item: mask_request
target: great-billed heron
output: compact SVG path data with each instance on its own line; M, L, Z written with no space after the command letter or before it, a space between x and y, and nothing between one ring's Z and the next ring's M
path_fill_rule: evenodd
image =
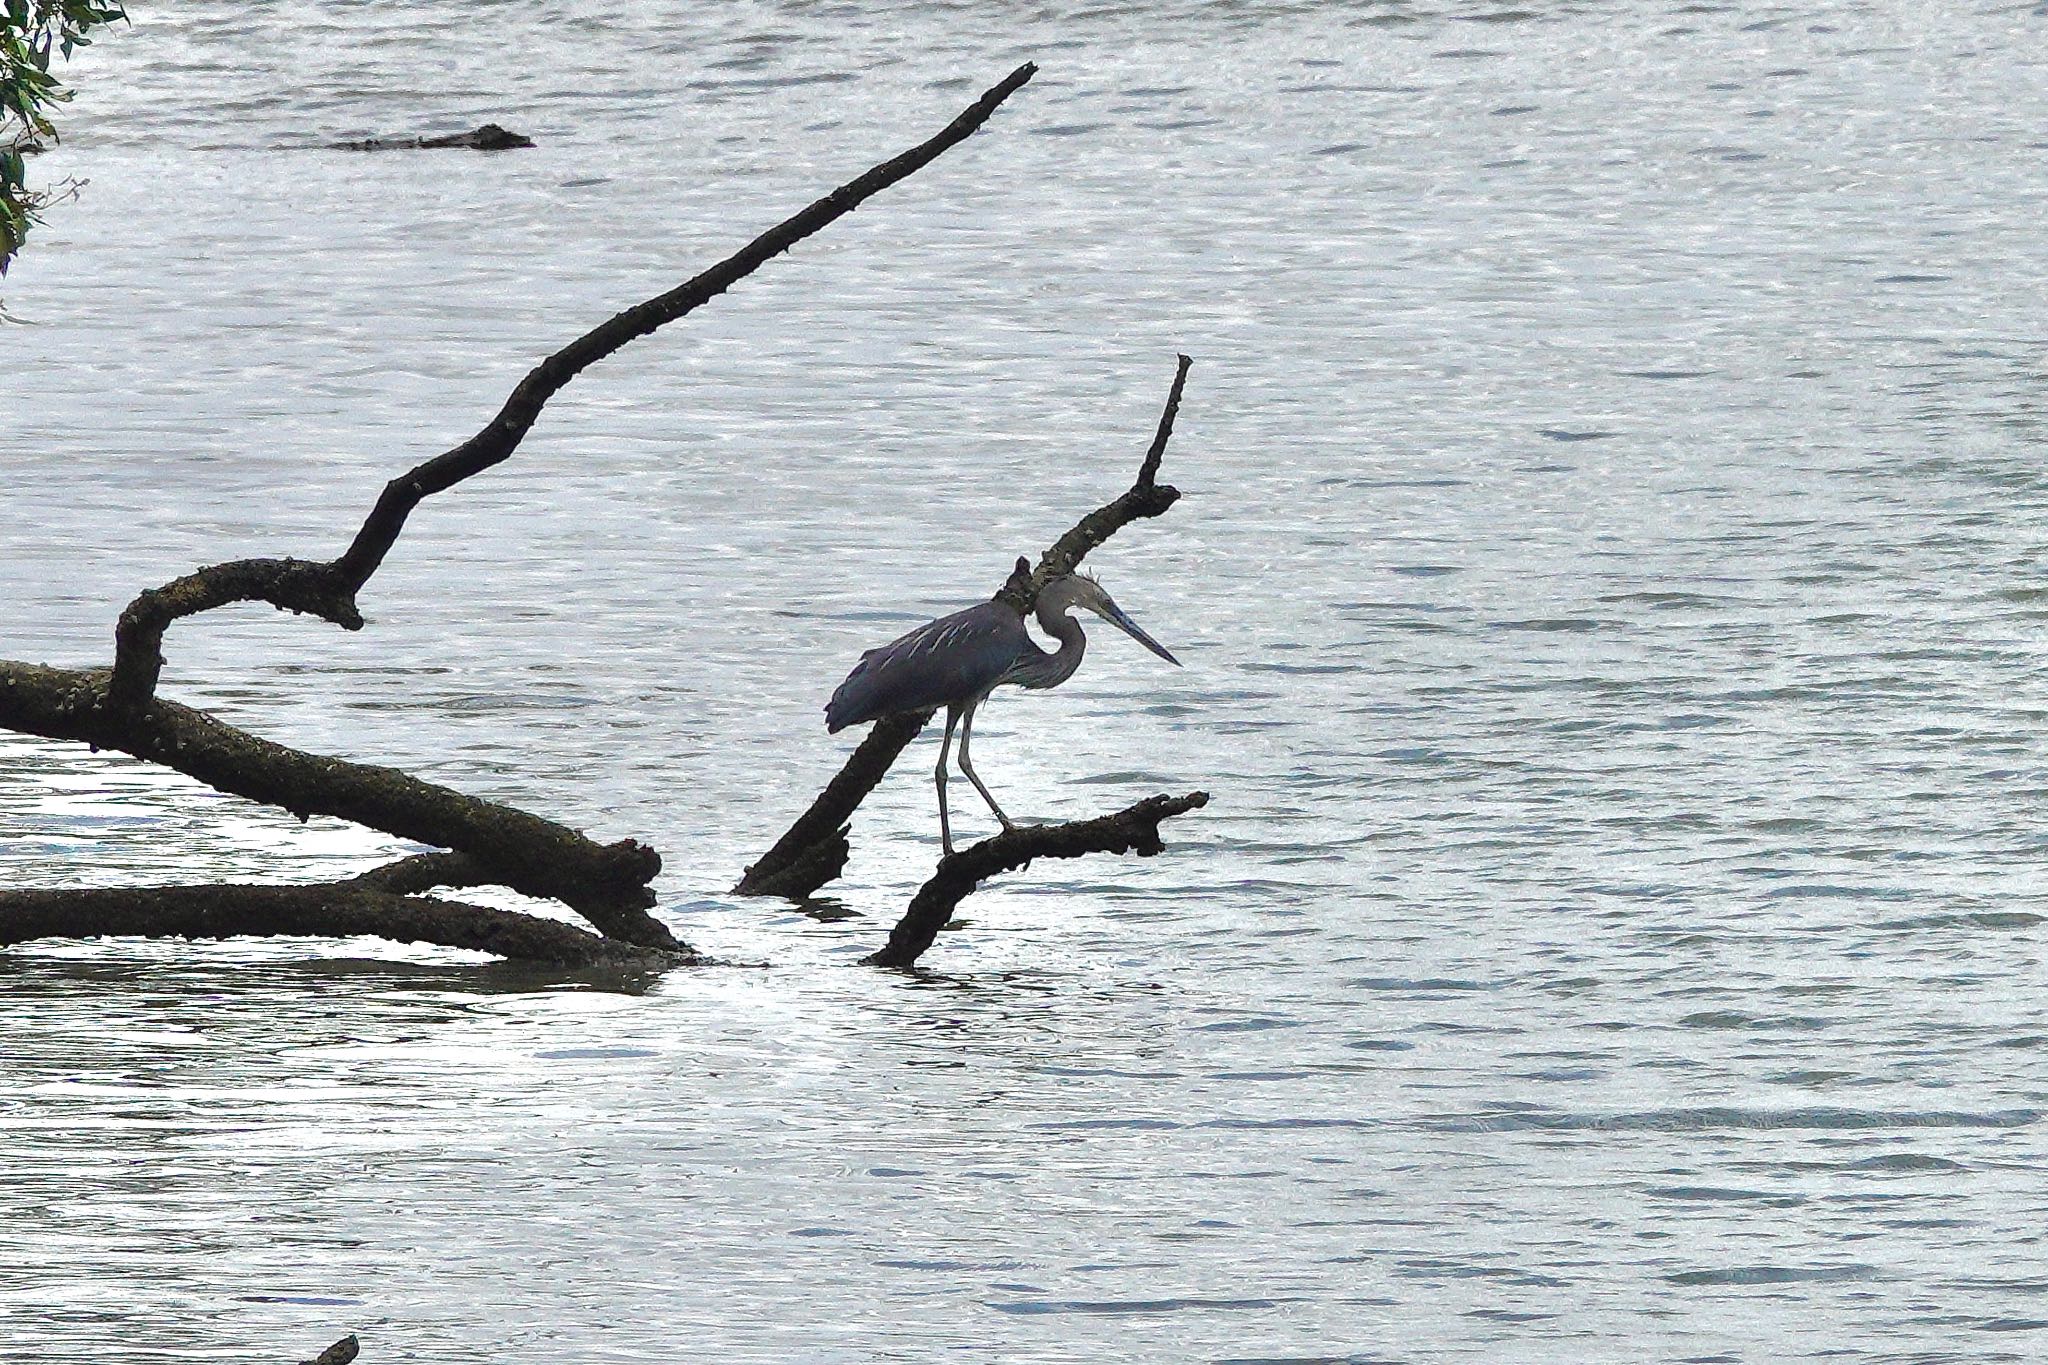
M1015 827L971 767L969 750L972 720L977 708L998 685L1014 684L1033 690L1057 687L1077 670L1086 646L1085 634L1068 610L1078 607L1094 611L1169 663L1180 663L1121 610L1094 578L1076 572L1051 579L1039 593L1035 614L1041 629L1060 642L1057 651L1046 652L1029 637L1022 614L998 598L928 622L884 646L868 651L836 690L825 708L829 732L905 712L947 707L946 731L935 773L943 852L953 853L946 794L948 756L956 723L960 729L959 766L1007 831Z

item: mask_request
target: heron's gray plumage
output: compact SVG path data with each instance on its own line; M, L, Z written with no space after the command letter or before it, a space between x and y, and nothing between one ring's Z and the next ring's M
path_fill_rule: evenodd
M935 708L967 697L982 695L997 684L1024 652L1041 653L1029 638L1020 615L1003 603L990 601L930 622L877 649L867 651L829 701L826 711L829 732L902 712Z
M939 797L943 847L952 852L945 796L947 755L956 723L961 729L960 766L1007 830L1012 824L970 766L969 747L974 711L995 687L1008 683L1036 690L1058 686L1076 671L1087 647L1084 632L1068 611L1077 605L1097 612L1169 662L1179 662L1124 614L1092 578L1066 574L1049 582L1039 594L1036 615L1041 628L1060 643L1057 651L1044 651L1028 636L1021 613L996 599L929 622L883 646L868 651L833 694L825 709L829 732L896 714L948 707L947 727L935 776Z

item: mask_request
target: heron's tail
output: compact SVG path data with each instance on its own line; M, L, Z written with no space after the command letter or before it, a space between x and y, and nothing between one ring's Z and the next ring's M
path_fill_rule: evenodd
M836 733L842 729L876 718L872 706L871 688L861 669L857 669L836 690L824 708L829 733Z

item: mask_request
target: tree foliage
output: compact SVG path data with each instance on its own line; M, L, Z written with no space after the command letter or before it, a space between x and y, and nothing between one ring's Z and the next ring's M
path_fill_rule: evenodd
M0 105L0 275L4 273L50 194L32 191L26 185L25 154L58 137L48 112L71 95L50 71L53 56L69 57L75 49L88 44L88 31L128 16L119 0L0 0Z

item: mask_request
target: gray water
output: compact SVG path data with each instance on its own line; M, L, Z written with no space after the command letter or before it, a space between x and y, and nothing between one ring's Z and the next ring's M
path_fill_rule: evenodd
M475 431L532 360L936 128L1022 59L1044 69L974 140L689 319L579 379L508 464L425 506L366 595L362 634L246 606L176 628L163 691L290 743L387 763L665 851L661 913L724 965L630 986L376 942L42 943L0 957L0 1357L10 1361L290 1361L354 1330L369 1362L2035 1360L2048 1350L2043 855L2046 850L2048 11L2031 4L1067 4L235 3L145 4L70 68L81 93L39 175L85 179L4 281L0 657L102 664L125 599L202 561L338 551L386 477ZM1157 859L1041 864L976 896L915 978L860 968L932 861L929 739L859 815L851 870L818 915L723 894L847 749L817 710L859 650L992 591L1008 566L1129 482L1181 349L1197 359L1166 473L1188 497L1092 561L1185 670L1107 637L1059 693L1001 698L984 713L977 764L1014 814L1076 818L1158 791L1211 790ZM0 876L16 885L329 877L403 849L380 836L257 810L122 759L0 738ZM323 152L321 141L467 128L490 118L541 144L518 155Z

